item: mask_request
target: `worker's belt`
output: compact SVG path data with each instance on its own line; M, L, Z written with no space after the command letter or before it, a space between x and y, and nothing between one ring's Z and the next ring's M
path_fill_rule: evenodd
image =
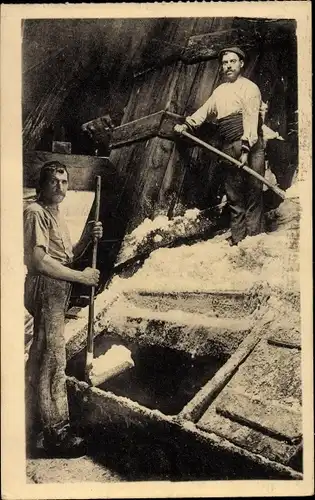
M228 116L222 118L217 121L218 128L218 132L221 139L225 142L233 142L240 139L243 134L243 117L241 113L235 113Z

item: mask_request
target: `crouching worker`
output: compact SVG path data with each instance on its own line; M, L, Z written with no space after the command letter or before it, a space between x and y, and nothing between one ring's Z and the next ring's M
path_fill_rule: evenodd
M91 222L87 224L78 243L73 248L68 229L59 209L59 205L65 197L68 187L68 172L66 167L59 162L55 161L44 164L40 172L38 195L36 202L30 204L24 211L24 257L28 272L25 282L25 307L34 318L34 327L33 340L26 365L26 422L27 442L31 448L34 444L39 433L43 433L43 444L45 451L55 456L75 457L85 454L85 441L72 433L70 426L65 372L66 364L66 357L64 331L65 313L70 299L71 283L75 282L89 286L97 286L99 279L99 271L88 267L81 271L73 270L70 265L76 257L80 255L93 239L102 237L102 224Z

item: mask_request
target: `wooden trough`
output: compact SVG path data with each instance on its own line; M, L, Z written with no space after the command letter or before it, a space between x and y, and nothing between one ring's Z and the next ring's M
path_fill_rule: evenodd
M253 312L245 306L247 294L215 293L203 294L198 302L200 326L196 322L196 311L194 317L194 326L185 327L186 317L176 321L164 311L164 318L150 308L151 321L144 321L143 307L135 310L131 316L121 303L126 300L137 300L133 296L117 298L107 314L97 316L96 324L102 331L96 339L96 356L113 343L122 343L130 349L135 361L135 368L109 381L99 388L92 388L80 379L80 360L82 356L78 350L79 333L69 344L68 391L73 425L89 437L92 455L97 450L97 460L105 464L114 464L130 478L214 479L267 479L302 479L301 455L302 451L300 362L300 344L298 332L289 333L289 326L284 323L274 329L270 323L270 311L272 307L268 305L268 293L260 300L260 308L268 312L268 320L253 321ZM240 302L243 306L243 322L248 326L237 329L231 307L227 323L204 321L204 311L208 305L210 318L225 303L234 304L234 315L239 315ZM172 297L164 297L164 309L172 308ZM111 310L114 306L119 311L125 311L125 317L115 317ZM194 294L185 293L183 302L196 301ZM283 343L273 344L273 337L278 337L281 330ZM201 344L205 348L198 351ZM299 304L296 296L294 303Z

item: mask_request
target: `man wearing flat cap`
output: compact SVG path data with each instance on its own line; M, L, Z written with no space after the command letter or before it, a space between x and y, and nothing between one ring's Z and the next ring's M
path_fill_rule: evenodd
M186 117L184 125L176 125L174 130L179 133L183 131L194 131L206 121L215 119L217 124L221 150L240 161L242 165L246 164L260 175L264 175L265 166L264 161L264 148L261 127L261 115L262 103L260 90L255 83L242 76L245 59L245 53L238 47L227 47L219 52L219 59L225 82L218 86L207 101L193 115ZM247 236L255 235L264 231L263 199L263 187L261 182L241 169L226 163L225 191L231 214L231 235L230 244L235 245Z

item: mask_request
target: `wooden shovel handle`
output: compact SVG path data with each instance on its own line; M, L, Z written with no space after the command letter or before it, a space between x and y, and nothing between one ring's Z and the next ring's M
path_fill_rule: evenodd
M94 308L95 286L92 286L90 291L89 302L89 310L88 325L87 342L86 365L86 377L88 380L88 374L91 368L93 357L94 331ZM97 222L99 221L100 204L101 184L101 176L96 176L95 197L95 204L94 221ZM92 268L96 270L98 242L97 238L93 240L92 261Z
M270 182L262 176L247 166L246 165L242 166L242 165L239 161L216 148L187 132L184 131L180 134L190 139L201 146L207 149L241 168L251 175L255 177L272 190L280 197L284 200L285 198L285 192Z
M100 205L101 185L101 177L96 175L95 199L95 210L94 221L97 222L99 221ZM92 264L92 269L96 269L97 255L98 243L98 239L94 239L93 242Z

